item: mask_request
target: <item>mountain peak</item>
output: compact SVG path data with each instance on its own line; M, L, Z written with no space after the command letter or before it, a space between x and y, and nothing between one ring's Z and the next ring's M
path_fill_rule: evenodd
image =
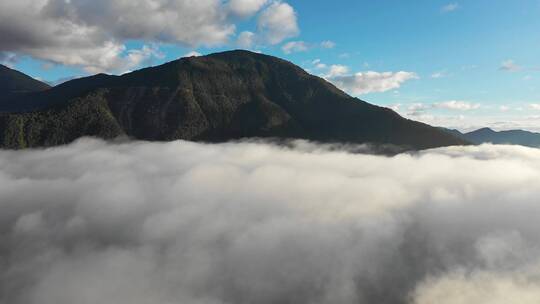
M202 56L192 57L185 57L181 59L191 61L214 60L219 60L224 61L230 64L238 63L243 64L252 64L258 62L271 62L276 64L280 66L294 67L297 71L303 74L308 74L303 69L291 62L278 57L257 52L250 51L248 50L239 49L235 50L231 50L215 53L210 54Z
M485 132L496 133L496 131L488 127L483 127L485 128L481 128L477 130L475 131L477 132Z
M220 52L213 53L206 56L213 57L225 56L230 55L250 56L258 56L273 57L273 56L265 54L258 52L254 52L249 50L243 49L235 49L233 50L228 50ZM205 56L201 56L201 57L205 57Z
M194 57L187 57L190 58L202 58L206 57L211 58L235 58L233 57L239 58L244 57L257 58L261 59L259 58L277 59L281 61L287 61L277 57L259 52L254 52L249 50L241 49L237 49L233 50L229 50L220 52L213 53L206 55Z
M466 134L475 134L483 136L486 135L492 135L498 133L498 132L488 127L484 127L468 133Z

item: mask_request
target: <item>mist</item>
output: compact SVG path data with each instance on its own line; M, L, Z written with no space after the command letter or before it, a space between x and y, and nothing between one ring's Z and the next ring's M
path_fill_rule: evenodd
M389 157L354 153L363 148L324 146L298 140L285 147L263 142L241 142L222 144L203 144L179 141L167 143L130 142L110 143L93 139L83 139L67 146L40 150L0 151L0 304L87 304L104 303L131 304L202 303L207 304L246 303L344 303L462 304L537 303L540 296L540 185L540 150L514 146L451 147Z

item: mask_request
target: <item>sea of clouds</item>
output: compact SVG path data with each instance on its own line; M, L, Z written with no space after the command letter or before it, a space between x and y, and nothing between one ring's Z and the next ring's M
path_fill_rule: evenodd
M0 304L90 304L101 303L130 304L320 303L503 304L537 304L540 297L540 150L511 146L452 147L390 157L351 153L351 147L336 148L298 141L284 147L262 142L242 142L213 145L177 141L168 143L109 143L92 139L84 139L64 147L30 151L0 151Z

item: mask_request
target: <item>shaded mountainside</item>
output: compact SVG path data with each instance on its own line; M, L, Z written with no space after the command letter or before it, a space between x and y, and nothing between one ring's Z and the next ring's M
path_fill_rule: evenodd
M165 141L179 139L202 141L222 141L247 137L300 138L325 142L378 143L401 145L417 149L464 144L468 142L431 126L405 119L389 109L375 106L349 96L321 78L309 74L297 66L275 57L244 51L231 51L200 57L183 58L157 67L147 68L120 76L99 75L73 80L43 92L28 94L16 104L10 104L1 109L5 113L0 115L0 142L3 147L18 148L60 145L85 135L109 138L125 135L136 139Z
M18 103L16 100L10 101L18 97L22 98L23 95L28 93L44 91L50 88L50 86L33 78L18 71L9 68L3 65L0 65L0 108L5 107L7 102L14 104Z
M450 133L475 144L491 143L496 144L508 144L519 145L538 148L540 145L540 133L538 133L521 130L495 131L489 128L484 128L468 133L462 133L456 130L446 130Z

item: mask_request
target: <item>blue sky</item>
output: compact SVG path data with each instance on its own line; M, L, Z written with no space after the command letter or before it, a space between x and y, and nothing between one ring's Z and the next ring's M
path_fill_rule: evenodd
M315 74L326 78L351 94L375 104L391 107L406 117L434 124L466 130L487 126L502 129L522 128L540 131L540 62L538 54L540 50L540 1L536 0L402 1L360 1L356 0L308 1L236 0L235 11L222 18L220 14L226 10L232 11L225 1L201 0L201 7L192 14L209 18L196 26L197 35L189 36L175 30L187 26L180 15L169 30L160 28L159 32L153 32L154 24L133 33L126 33L125 28L114 29L118 20L98 20L113 25L93 36L109 37L95 40L96 55L104 49L102 44L112 41L123 50L108 51L102 56L64 56L62 50L76 44L71 36L66 38L69 43L58 42L53 56L42 50L49 48L49 44L37 47L30 43L0 42L0 53L4 53L4 62L37 78L52 82L76 76L82 76L97 72L119 73L172 60L194 51L203 54L242 47L285 58ZM54 16L60 20L66 16L60 14L75 2L82 2L75 8L81 16L76 22L84 22L85 26L97 18L91 14L93 7L83 4L84 0L73 0L67 4L60 0L34 0L34 2L56 2ZM96 0L94 6L102 10L117 10L109 18L121 18L123 10L112 1ZM19 3L31 0L7 0L0 8L14 16L23 11ZM244 32L250 32L254 37L250 44L240 43L238 37ZM292 16L283 10L270 16L269 10L284 5L292 9ZM217 37L198 29L208 25L222 35ZM190 8L190 1L174 0L179 3L172 9ZM54 28L48 18L41 26ZM217 10L207 16L205 10ZM125 59L134 50L134 58ZM123 57L122 62L111 57ZM261 21L266 14L266 23ZM0 20L0 33L3 25Z

